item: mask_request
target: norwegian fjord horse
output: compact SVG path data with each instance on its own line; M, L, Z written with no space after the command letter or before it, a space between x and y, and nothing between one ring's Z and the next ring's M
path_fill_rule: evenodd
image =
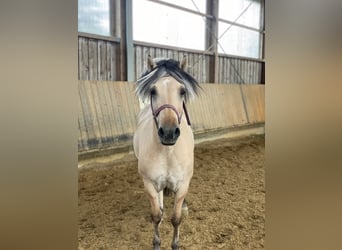
M172 249L179 249L179 226L181 222L182 206L186 205L185 199L193 173L194 155L194 142L192 130L190 126L190 120L186 108L185 103L190 99L196 95L200 87L196 80L185 71L187 61L185 56L181 63L171 59L152 60L149 55L148 62L148 70L137 82L136 92L139 97L150 102L139 114L138 124L137 129L134 135L134 150L135 154L138 159L138 170L143 180L145 190L148 196L151 207L151 215L154 228L153 247L155 250L160 249L161 240L159 234L159 226L162 219L163 207L163 189L172 190L175 194L173 213L171 220L174 230L172 244Z

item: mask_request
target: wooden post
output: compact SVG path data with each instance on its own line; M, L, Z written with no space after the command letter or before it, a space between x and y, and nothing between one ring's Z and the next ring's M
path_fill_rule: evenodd
M131 82L135 81L134 66L134 57L133 36L133 13L132 15L133 9L133 4L132 0L126 0L126 64L127 70L126 68L127 74L127 81Z
M262 31L262 33L260 35L260 55L261 59L265 59L265 0L261 0L260 17L260 28ZM265 84L265 62L262 62L261 71L261 75L260 82L261 84Z
M120 73L120 81L127 81L131 82L134 81L134 53L133 42L132 11L132 0L121 0L120 4L121 14L121 30L120 53L121 60Z
M213 17L211 19L207 18L206 29L206 36L205 49L213 53L210 57L209 62L209 81L212 83L218 83L218 48L217 44L218 32L218 0L207 0L206 5L207 3L207 13L205 13Z

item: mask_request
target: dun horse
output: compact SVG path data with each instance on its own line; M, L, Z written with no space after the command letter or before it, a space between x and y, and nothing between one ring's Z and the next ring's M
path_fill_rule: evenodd
M181 63L171 59L153 60L149 56L148 61L148 70L137 82L136 92L142 99L149 100L150 104L141 111L139 115L138 126L134 136L134 150L135 154L138 159L138 169L143 181L145 190L148 196L151 206L151 214L154 230L153 245L154 249L160 249L161 241L159 235L159 226L162 219L163 207L163 189L172 190L175 194L173 214L171 220L174 230L172 244L172 249L179 249L179 226L181 222L182 207L186 206L185 199L193 173L194 153L194 140L189 118L186 108L185 103L190 99L196 95L200 87L196 80L185 71L187 62L186 57L184 57Z

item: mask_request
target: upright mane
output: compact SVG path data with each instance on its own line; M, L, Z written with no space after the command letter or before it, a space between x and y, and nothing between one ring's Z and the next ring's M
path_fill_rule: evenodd
M155 62L156 66L150 70L144 73L137 81L136 93L143 99L149 98L150 94L150 88L159 78L167 76L171 76L180 83L183 84L186 90L185 99L186 101L193 97L197 95L200 88L200 86L196 80L192 76L182 69L180 67L178 61L171 59L162 59Z

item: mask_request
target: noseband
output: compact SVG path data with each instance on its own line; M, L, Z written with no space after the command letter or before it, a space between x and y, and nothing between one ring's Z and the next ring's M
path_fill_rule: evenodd
M169 104L164 104L159 107L155 110L153 109L152 100L152 95L151 98L150 103L153 116L156 126L158 129L158 125L157 118L161 111L167 108L172 109L175 113L177 117L178 121L178 125L179 124L181 123L182 113L180 115L177 110L173 105ZM190 127L191 125L190 120L185 104L183 100L183 108L187 121L187 123Z

